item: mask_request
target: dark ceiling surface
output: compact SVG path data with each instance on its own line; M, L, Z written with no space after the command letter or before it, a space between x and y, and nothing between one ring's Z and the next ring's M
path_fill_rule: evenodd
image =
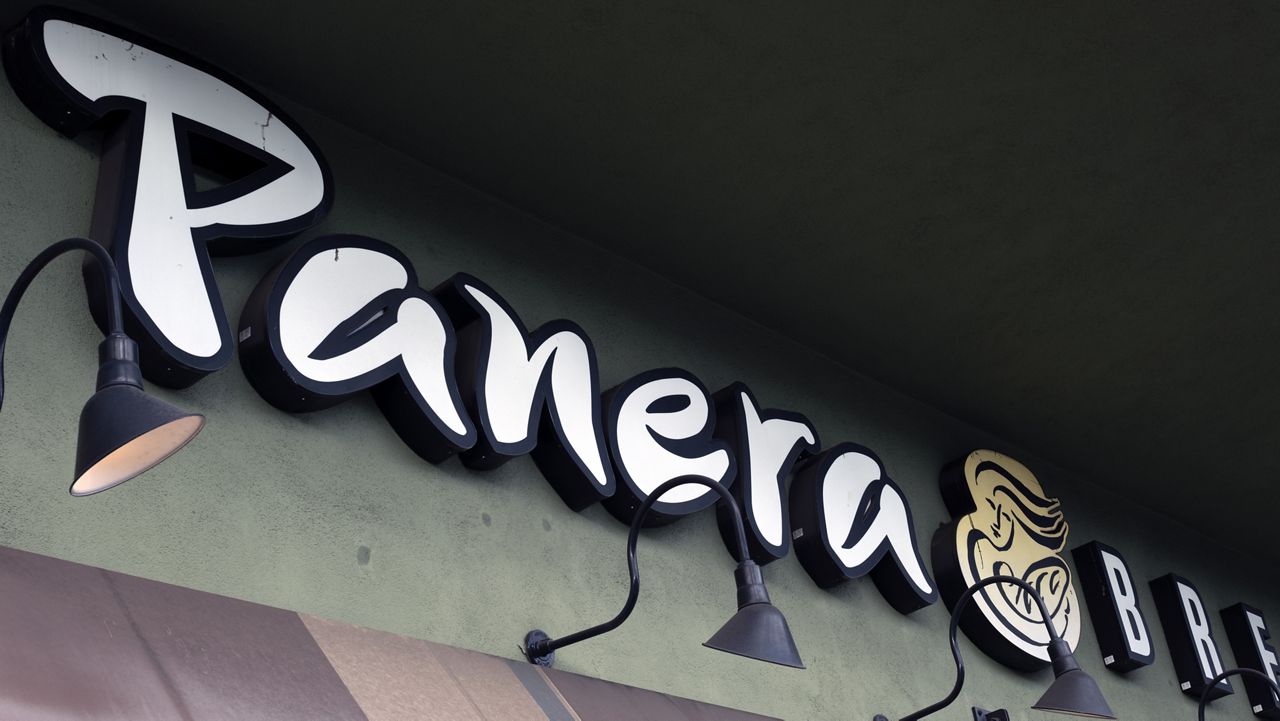
M1238 548L1280 559L1273 523L1280 503L1280 385L1275 382L1280 317L1274 279L1280 264L1280 2L1265 0L1006 2L728 2L503 2L183 0L119 0L106 7L156 34L363 131L500 198L611 249L889 385L1016 441Z

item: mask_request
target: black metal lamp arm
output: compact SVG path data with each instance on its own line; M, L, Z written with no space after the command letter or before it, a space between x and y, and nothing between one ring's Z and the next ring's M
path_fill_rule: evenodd
M1036 603L1044 619L1049 633L1050 643L1060 642L1061 638L1052 623L1051 617L1042 598L1035 588L1022 579L1011 576L991 576L979 581L962 593L953 609L949 633L951 648L957 671L956 681L950 693L940 701L904 717L899 721L915 721L938 711L950 705L960 695L965 679L965 667L958 640L958 626L964 610L971 599L980 589L999 583L1008 583L1019 587L1029 593ZM878 715L879 720L885 718Z
M743 561L749 560L747 541L740 509L728 490L719 483L701 478L690 477L674 479L663 483L645 498L632 520L628 538L627 553L630 576L630 590L625 604L621 611L611 620L584 630L555 639L546 638L529 641L526 655L531 659L545 656L558 649L614 630L626 620L634 609L639 593L639 580L636 548L639 535L644 520L654 503L669 490L687 484L703 485L718 493L731 511L734 524L739 559Z
M3 371L3 357L9 329L19 301L37 274L52 260L63 253L73 250L82 250L91 254L97 259L106 281L109 335L123 335L123 325L118 272L110 255L102 245L84 238L69 238L51 245L35 257L19 275L0 309L0 407L2 407L4 394Z
M1249 668L1236 668L1224 671L1213 678L1207 685L1202 693L1198 709L1198 715L1199 721L1205 721L1205 710L1209 700L1207 694L1222 681L1233 675L1252 676L1265 681L1271 688L1276 697L1280 700L1280 686L1268 675L1260 671Z

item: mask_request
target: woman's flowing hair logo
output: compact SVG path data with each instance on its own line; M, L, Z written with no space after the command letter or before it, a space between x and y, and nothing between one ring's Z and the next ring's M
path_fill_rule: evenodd
M1041 594L1061 635L1074 648L1079 640L1081 620L1070 568L1059 554L1066 547L1068 528L1057 499L1048 497L1034 475L1020 462L993 451L976 451L944 469L941 479L943 496L954 520L939 529L933 543L934 565L945 601L950 608L962 592L981 579L1002 574L1023 579ZM989 654L1006 665L1028 669L1046 665L1048 634L1033 597L1010 584L996 584L979 591L961 623L966 633Z

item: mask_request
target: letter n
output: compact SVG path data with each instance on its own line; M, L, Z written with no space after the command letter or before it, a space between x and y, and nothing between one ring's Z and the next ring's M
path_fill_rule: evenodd
M582 328L566 320L551 321L530 333L507 302L481 280L460 273L432 291L452 319L458 333L458 379L468 411L479 427L477 445L460 455L464 464L473 469L491 469L518 455L528 454L570 509L579 510L612 495L616 486L604 435L598 369L594 347Z

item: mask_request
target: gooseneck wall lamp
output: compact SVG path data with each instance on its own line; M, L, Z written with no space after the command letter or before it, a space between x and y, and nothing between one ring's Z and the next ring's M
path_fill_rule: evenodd
M763 661L798 668L804 668L785 618L771 603L758 565L750 559L740 509L728 490L719 483L696 477L684 477L663 483L645 498L632 521L628 538L627 553L630 575L630 591L624 607L612 620L560 638L552 639L540 630L529 631L524 640L524 652L529 662L548 667L552 667L557 649L609 632L622 624L633 611L639 592L639 577L636 549L640 529L654 502L671 489L687 484L703 485L718 493L731 512L736 533L738 556L741 560L736 570L738 612L705 643L707 647Z
M1247 668L1235 668L1224 671L1213 678L1206 686L1200 698L1198 709L1198 721L1205 721L1205 710L1210 701L1209 696L1210 691L1223 681L1234 675L1254 677L1267 683L1278 700L1280 697L1280 686L1268 675L1258 670Z
M960 595L952 612L949 634L951 648L957 670L957 677L951 692L941 701L902 717L901 721L914 721L930 715L950 705L961 692L965 679L965 668L958 641L959 620L972 597L981 589L997 583L1006 583L1017 586L1035 600L1047 628L1050 640L1047 647L1055 677L1055 681L1032 708L1049 712L1093 718L1116 719L1096 682L1080 668L1067 642L1061 638L1053 624L1045 603L1034 587L1019 578L1011 576L991 576L977 582ZM873 721L888 721L884 715L876 715Z
M18 302L34 278L51 260L68 251L81 250L94 256L105 279L109 331L99 348L99 366L95 392L81 412L73 482L69 492L75 496L90 495L113 487L153 467L181 448L199 432L204 424L204 416L185 412L165 402L149 396L143 391L137 344L124 333L118 274L111 257L100 244L81 238L72 238L55 243L37 255L18 277L0 309L0 407L3 403L3 358L6 339Z

